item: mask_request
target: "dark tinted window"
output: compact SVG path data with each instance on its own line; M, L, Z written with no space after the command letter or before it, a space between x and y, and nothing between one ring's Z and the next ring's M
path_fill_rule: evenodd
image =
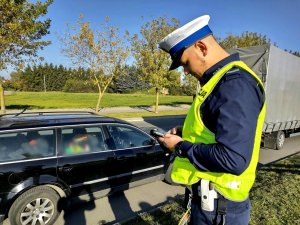
M55 143L54 130L35 130L31 131L21 132L8 133L0 134L0 161L4 161L17 160L37 158L46 157L55 155Z
M138 147L151 145L152 141L152 139L147 135L141 131L133 127L118 125L109 125L111 126L107 126L111 136L115 144L117 149L123 149L133 147Z
M102 129L101 127L76 127L72 128L62 129L62 138L63 150L63 154L68 155L79 154L93 152L104 151L108 149L105 140Z

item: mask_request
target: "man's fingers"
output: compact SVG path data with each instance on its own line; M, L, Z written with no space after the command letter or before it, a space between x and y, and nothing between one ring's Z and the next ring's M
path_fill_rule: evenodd
M171 128L173 129L170 129L167 133L171 134L176 135L177 131L177 129L175 128Z
M170 133L166 133L164 136L164 138L169 138L173 136L175 134Z
M164 141L164 137L159 137L158 140L159 142L163 143Z

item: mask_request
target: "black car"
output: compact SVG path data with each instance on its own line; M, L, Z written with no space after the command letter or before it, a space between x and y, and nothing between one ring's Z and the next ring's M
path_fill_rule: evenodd
M94 199L138 185L156 180L163 180L169 154L164 151L153 137L141 129L127 122L118 119L100 116L90 113L69 112L59 113L41 113L37 114L32 113L17 115L7 115L0 117L0 216L2 220L7 216L12 225L41 224L53 224L57 218L61 209L60 205L63 199Z

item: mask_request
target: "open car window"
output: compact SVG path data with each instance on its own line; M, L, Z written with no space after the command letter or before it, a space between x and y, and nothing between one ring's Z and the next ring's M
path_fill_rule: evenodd
M143 132L135 128L130 126L120 125L109 125L107 127L111 137L116 147L116 149L123 149L136 147L140 147L152 145L153 141L152 138Z

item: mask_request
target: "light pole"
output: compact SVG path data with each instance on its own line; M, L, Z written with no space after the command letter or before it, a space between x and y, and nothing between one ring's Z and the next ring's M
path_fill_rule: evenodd
M46 78L45 74L43 74L44 82L44 92L46 92Z
M46 75L44 73L44 91L47 92L46 85Z

